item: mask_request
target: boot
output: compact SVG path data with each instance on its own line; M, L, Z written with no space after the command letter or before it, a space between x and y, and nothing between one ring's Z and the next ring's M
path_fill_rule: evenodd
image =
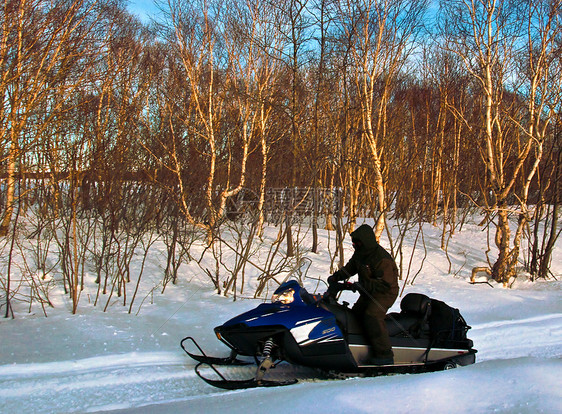
M380 365L378 366L387 365L394 365L394 360L393 356L388 356L384 357L378 356L374 356L376 357L371 357L367 362L371 365Z

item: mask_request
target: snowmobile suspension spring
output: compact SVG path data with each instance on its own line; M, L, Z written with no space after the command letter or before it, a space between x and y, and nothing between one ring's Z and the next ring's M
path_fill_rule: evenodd
M272 349L274 345L272 338L268 338L265 343L264 345L263 352L263 356L268 357L270 356Z

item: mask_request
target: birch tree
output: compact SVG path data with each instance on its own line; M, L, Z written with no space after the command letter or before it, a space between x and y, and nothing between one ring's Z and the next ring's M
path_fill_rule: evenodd
M527 168L522 167L522 177L518 196L519 206L518 223L514 237L510 264L513 268L519 255L524 230L535 215L540 214L538 207L542 204L542 200L538 201L538 206L534 208L528 206L532 182L537 181L540 165L543 160L548 139L560 113L559 107L562 102L562 69L560 55L560 41L562 33L562 0L544 1L536 0L528 2L528 8L525 14L525 35L524 46L517 57L519 75L514 88L525 99L521 114L514 121L523 132L526 143L529 148ZM559 162L554 162L554 171L558 170ZM555 207L553 220L555 224L557 212ZM544 263L540 272L544 276ZM551 140L557 139L551 136Z
M553 32L546 30L551 14L547 10L552 2L535 1L479 0L475 1L441 1L443 20L442 32L445 42L444 47L461 58L475 85L482 107L481 116L482 124L472 126L480 132L478 147L485 167L487 188L490 195L488 214L497 218L495 237L498 256L491 270L495 280L507 285L516 272L522 227L518 228L512 241L509 217L515 212L509 203L514 197L521 200L520 223L524 226L528 220L526 202L529 187L541 158L544 129L543 119L547 95L543 93L548 77L548 55L551 48ZM528 50L525 66L526 79L524 91L518 95L507 94L514 79L521 79L514 66L523 50ZM517 119L521 99L528 103L524 122ZM533 150L534 154L530 170L524 168ZM541 31L532 29L542 26Z
M171 34L173 46L182 65L183 73L186 78L190 101L184 103L185 107L183 123L189 132L205 142L207 159L204 195L206 206L206 218L198 221L190 212L190 194L184 188L183 170L187 167L185 160L180 158L180 153L177 149L169 148L179 187L179 196L183 213L188 221L206 231L209 244L213 239L213 231L220 219L215 202L217 163L217 157L220 147L218 133L221 116L224 104L224 96L218 89L218 70L220 66L221 50L216 46L220 36L218 26L223 3L203 0L189 3L174 1L170 3ZM194 118L187 117L192 108Z
M8 231L16 199L16 178L19 170L25 168L22 162L24 154L37 144L37 139L49 125L51 119L61 111L68 98L81 86L95 51L88 37L93 34L99 10L95 1L83 0L45 2L40 0L4 1L1 11L0 68L0 91L2 98L0 105L0 132L3 145L7 150L6 199L3 216L0 225L0 236L5 236ZM41 125L33 125L33 134L25 134L35 113L40 108L47 108L51 117L43 117ZM83 64L82 71L77 70L79 64Z
M361 133L372 161L372 179L378 205L378 215L375 226L375 234L378 240L385 228L385 217L388 210L383 160L386 148L387 108L396 77L405 64L414 44L427 3L421 0L353 0L343 2L343 24L353 32L348 34L352 41L351 55L353 72L352 76L356 85L361 112Z

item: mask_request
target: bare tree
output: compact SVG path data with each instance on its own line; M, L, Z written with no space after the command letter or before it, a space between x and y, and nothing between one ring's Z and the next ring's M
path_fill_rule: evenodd
M385 216L388 209L385 182L383 159L386 146L387 110L392 89L395 85L396 76L404 65L414 43L415 36L420 27L420 20L428 2L407 0L395 1L386 0L374 1L355 0L344 2L344 21L353 32L348 35L353 40L351 52L354 72L353 77L357 90L359 103L361 107L361 136L365 141L371 159L373 183L378 205L378 215L375 227L377 240L385 229Z
M206 231L209 244L213 239L213 233L223 218L228 198L235 196L244 186L246 178L246 169L250 143L256 123L252 122L258 113L244 88L251 88L251 84L240 80L254 75L256 69L252 55L244 55L250 60L238 59L239 47L244 48L247 43L238 44L235 37L226 36L233 23L228 18L224 1L204 1L186 4L175 0L169 4L170 25L169 30L171 45L181 65L175 73L183 78L190 95L184 98L183 107L179 107L177 102L166 103L166 110L171 114L169 127L173 141L161 143L171 162L166 167L175 175L179 190L179 198L183 213L188 221ZM192 215L189 201L190 195L185 186L186 161L181 149L185 147L185 135L190 135L204 143L206 159L205 171L206 177L204 194L206 214L204 220ZM239 143L242 153L238 159L238 168L233 168L232 150L238 150ZM226 133L228 123L236 126L235 134ZM182 121L181 130L176 129L175 118ZM230 98L237 99L238 105L231 105ZM239 172L236 180L230 175L234 172ZM227 148L226 163L221 165ZM238 119L226 117L235 114ZM218 167L225 165L226 171Z
M530 168L526 169L520 199L521 210L519 216L517 231L514 242L514 249L518 247L525 227L529 221L534 220L533 236L530 236L531 254L529 270L534 277L548 277L548 269L554 245L559 233L557 229L558 223L560 166L561 162L560 139L560 112L558 108L562 98L562 90L559 80L562 75L562 60L560 56L560 35L562 31L562 2L558 1L545 2L537 1L529 4L527 19L526 46L519 58L520 82L517 89L519 94L526 97L526 107L521 118L516 120L517 124L534 142L533 161ZM534 197L529 193L534 177L537 176L538 188ZM527 204L531 196L536 207L532 210ZM543 228L542 243L539 243L539 227Z
M522 181L518 196L519 206L518 225L514 235L510 266L514 267L519 257L520 246L524 231L528 224L539 210L528 207L531 185L534 181L544 156L544 149L551 127L559 113L558 109L562 100L562 86L558 80L562 77L562 68L560 64L559 41L562 30L562 1L558 0L546 2L537 0L528 3L529 7L526 16L526 32L525 47L521 52L519 58L519 75L515 90L524 98L525 105L520 115L513 120L523 132L525 139L525 146L529 148L527 157L530 161L528 167L522 166ZM559 162L555 162L555 172L558 168Z
M282 47L283 39L276 23L279 19L279 10L273 7L269 1L246 1L237 2L231 17L234 21L237 35L232 41L241 43L243 49L238 58L247 62L247 68L245 72L239 68L241 78L246 86L246 90L240 91L239 99L243 97L248 115L252 114L251 129L245 133L250 132L259 142L258 146L261 154L261 168L253 173L258 175L259 186L256 190L258 197L257 209L258 213L258 224L257 235L262 238L265 219L264 209L268 176L268 166L271 148L280 138L272 127L272 113L276 104L276 91L275 82L279 74L279 68L282 56Z
M5 210L0 227L0 236L5 236L8 231L14 207L16 188L17 165L23 170L22 162L24 154L37 144L37 139L48 126L51 119L64 109L65 99L70 97L78 88L88 72L87 68L95 54L95 48L89 49L91 45L87 37L93 34L99 10L95 2L87 0L57 1L46 4L40 0L4 1L2 21L2 33L0 59L1 82L0 86L1 92L8 100L2 100L1 128L2 140L8 148ZM40 125L33 125L33 133L26 133L30 128L30 122L40 108L49 108L49 114ZM84 65L81 71L77 69L80 64Z
M482 105L482 124L474 127L480 131L481 137L479 147L486 170L486 184L491 196L489 204L493 215L497 216L495 242L499 251L497 259L492 268L492 274L495 280L507 284L514 274L518 258L522 228L528 220L526 203L529 187L542 156L542 144L544 132L543 114L546 102L544 91L545 81L548 77L548 61L554 32L548 30L550 17L542 18L552 15L538 5L545 2L532 2L485 0L475 2L451 1L441 3L445 23L442 28L446 49L456 54L463 60L465 67L477 86ZM519 51L529 50L526 66L528 75L524 88L528 93L515 96L506 92L511 78L521 79L520 75L513 71ZM510 207L510 202L515 194L521 201L520 223L511 246L511 233L509 218L513 212ZM521 98L528 102L524 123L518 119ZM534 155L531 168L526 173L524 167L534 149ZM533 26L538 22L545 30L537 37ZM518 187L519 179L525 176L523 187ZM521 27L531 29L522 31Z

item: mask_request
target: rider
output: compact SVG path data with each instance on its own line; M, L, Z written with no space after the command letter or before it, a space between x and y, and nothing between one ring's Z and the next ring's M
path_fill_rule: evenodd
M386 312L393 304L397 297L399 291L398 280L398 269L393 258L377 241L372 228L368 224L363 224L350 234L355 251L347 264L328 278L328 283L332 285L337 282L346 280L357 273L360 297L351 309L362 323L366 336L372 347L374 355L372 355L371 362L377 365L384 365L393 364L393 354L385 320Z

